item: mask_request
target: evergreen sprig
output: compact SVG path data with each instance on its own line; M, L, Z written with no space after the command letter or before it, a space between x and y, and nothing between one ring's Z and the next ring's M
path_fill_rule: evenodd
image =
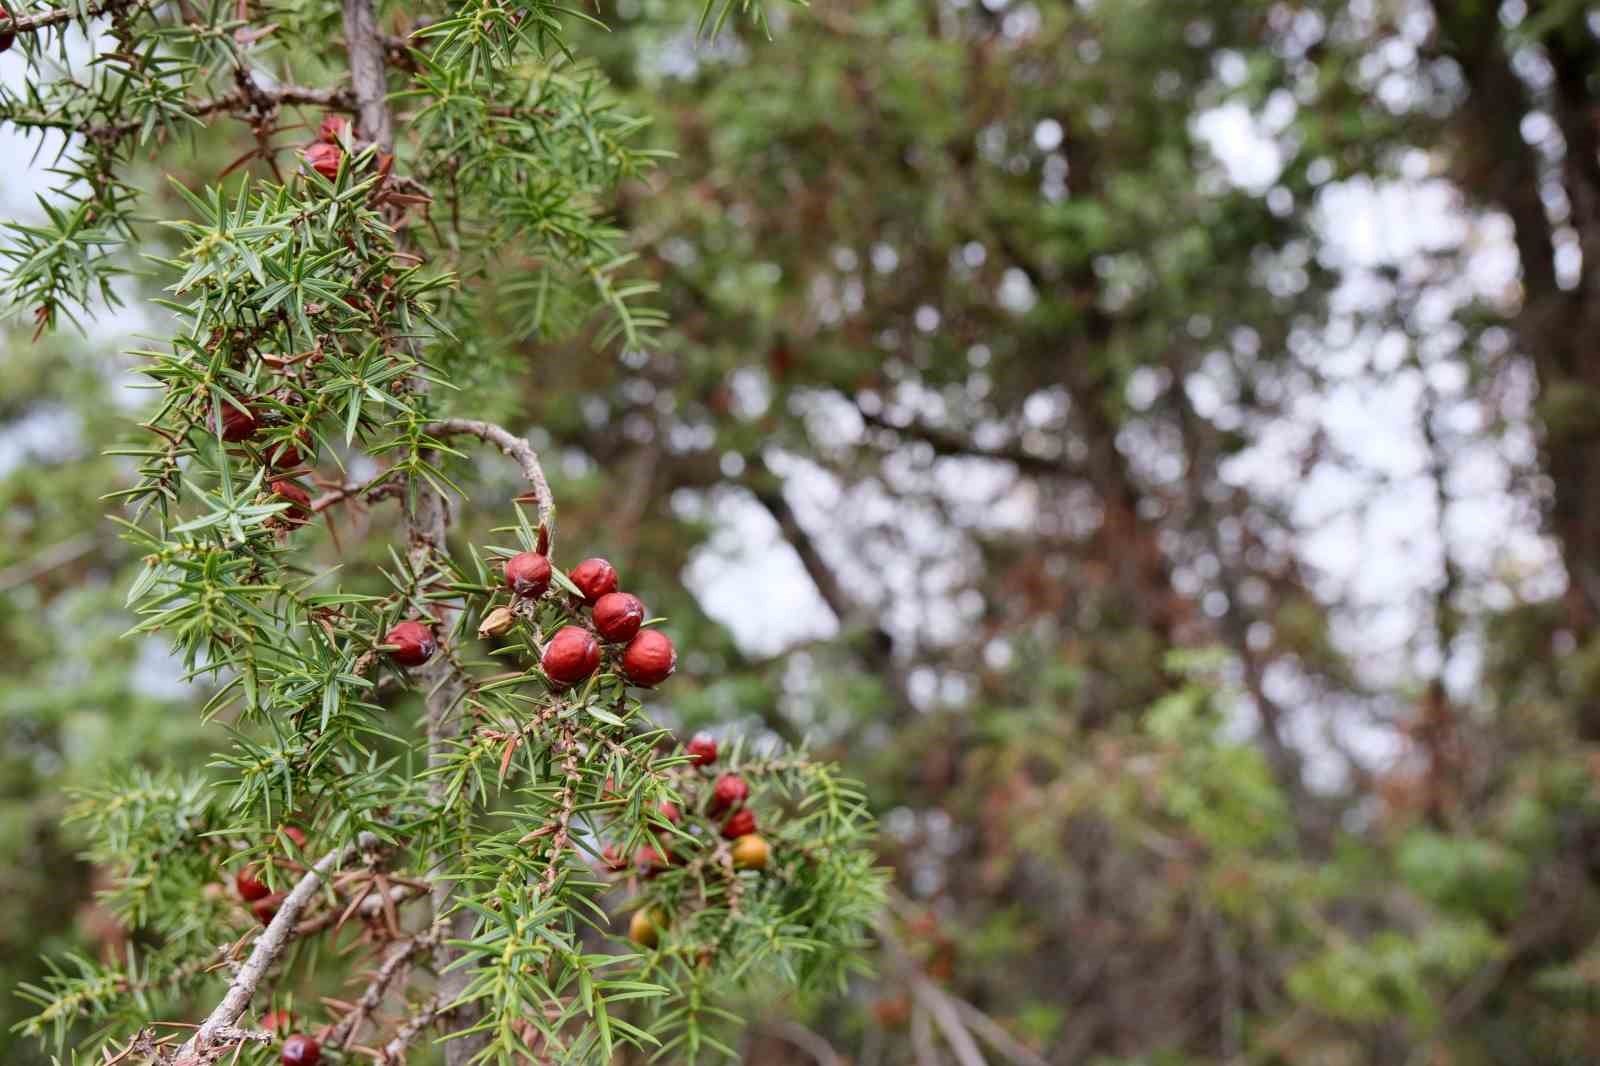
M127 948L105 962L70 957L21 993L39 1009L22 1029L78 1056L184 1064L268 1061L277 1039L259 1012L295 1006L299 1027L345 1058L359 1042L395 1062L423 1041L439 1040L447 1062L604 1061L623 1045L689 1058L728 1047L719 996L762 980L790 987L839 985L881 902L865 796L805 754L753 759L735 742L714 767L687 758L630 681L617 643L581 684L557 684L540 663L559 629L596 626L574 580L558 566L542 596L509 593L500 569L517 552L553 553L555 503L536 453L505 428L445 415L473 399L456 388L485 344L484 316L521 338L579 337L596 346L646 347L664 324L622 232L604 213L616 185L646 172L658 155L632 145L643 123L618 109L599 73L573 56L562 6L490 3L444 11L408 35L384 36L367 1L294 0L265 10L214 0L175 8L120 1L58 17L37 7L13 16L33 78L0 98L0 120L24 132L65 137L42 219L7 228L5 293L44 328L114 304L137 251L161 287L172 334L133 353L154 396L139 439L116 451L135 465L132 485L109 492L123 536L145 560L127 595L135 636L166 641L196 693L196 712L227 738L200 777L131 771L77 797L71 820L110 879L103 901L131 931ZM503 542L452 550L449 520L473 484L468 438L511 455L529 484ZM254 146L214 180L145 190L135 157L242 122ZM400 523L372 525L376 562L349 575L315 568L313 520L394 502ZM365 992L319 1008L314 990L346 951L375 968ZM95 62L72 70L64 29L99 17ZM424 623L438 647L406 665L396 625ZM748 799L719 798L722 774L748 781ZM315 132L292 116L306 107L327 111ZM137 213L153 202L174 213L151 224ZM379 1004L398 1002L398 1020L380 1021Z

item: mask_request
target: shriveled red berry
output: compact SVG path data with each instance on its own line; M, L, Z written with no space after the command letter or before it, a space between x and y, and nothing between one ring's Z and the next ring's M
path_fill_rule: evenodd
M499 606L490 611L482 620L478 628L478 634L480 638L488 639L504 635L512 629L516 620L515 614L508 608L504 606Z
M337 177L343 150L337 145L320 141L307 147L302 154L307 164L327 179L333 180Z
M620 643L632 640L639 631L645 617L645 605L633 594L622 592L614 592L601 596L595 603L592 613L595 628L604 639L611 642Z
M746 807L737 811L726 821L721 831L722 836L731 840L756 833L757 827L756 821L753 811Z
M306 524L312 516L311 499L306 489L293 479L274 479L270 486L273 495L289 502L290 507L277 516L290 526L298 526Z
M269 886L258 877L259 871L255 866L249 866L236 873L234 882L237 892L244 901L253 903L271 894Z
M718 754L718 746L716 741L710 734L702 732L696 734L687 745L686 750L691 757L693 765L700 766L710 765L716 761Z
M578 564L569 575L572 582L580 591L588 604L595 604L600 598L617 590L617 572L610 562L602 558L590 558Z
M255 412L247 408L243 410L225 401L221 404L221 436L224 441L230 443L239 443L255 435L261 423Z
M724 774L717 779L713 787L711 806L713 813L735 808L743 804L749 796L749 784L737 774Z
M673 643L666 635L655 629L640 631L629 643L624 651L621 662L621 671L630 682L641 687L652 687L667 679L676 669L676 653Z
M383 643L394 646L389 654L393 661L403 666L412 667L421 665L430 659L438 648L431 626L414 620L408 620L395 625L385 636Z
M317 1041L311 1037L303 1034L297 1034L285 1039L280 1056L283 1066L318 1066L321 1060L321 1049Z
M321 141L331 144L337 144L351 123L347 116L336 114L328 114L321 121L318 134Z
M255 901L251 905L251 911L260 923L264 926L269 925L276 916L282 902L285 897L286 893L274 893Z
M506 584L518 597L539 598L548 589L552 575L551 564L545 555L526 550L505 562L504 573Z
M557 631L546 645L541 662L544 671L551 681L559 685L570 685L581 681L593 674L600 664L601 653L598 641L586 628L568 625Z

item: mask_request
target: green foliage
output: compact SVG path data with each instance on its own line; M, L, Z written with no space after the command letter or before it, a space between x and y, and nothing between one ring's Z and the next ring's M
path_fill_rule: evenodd
M561 7L499 8L438 19L398 49L347 18L343 45L326 41L339 7L292 4L264 35L231 3L192 12L115 5L108 49L86 79L45 77L0 100L0 120L24 131L77 130L41 223L10 226L8 295L47 325L116 303L112 282L141 250L173 321L170 339L132 352L154 396L140 424L142 438L110 452L137 467L127 488L105 483L122 538L139 564L127 590L128 640L166 644L211 740L229 738L200 771L130 769L79 792L65 819L107 881L98 903L120 926L102 961L73 953L21 988L35 1012L17 1031L89 1057L157 1054L151 1024L212 1008L249 942L273 975L245 963L246 999L286 1005L352 970L340 957L366 942L375 961L394 945L407 979L375 985L373 1005L331 1010L323 1038L442 1043L447 1061L508 1062L524 1054L606 1062L624 1045L691 1060L726 1047L729 1014L716 999L736 989L843 988L882 899L865 794L804 751L750 756L733 743L713 772L686 763L624 676L619 645L586 683L567 689L540 670L540 656L558 628L588 624L582 597L560 568L548 596L520 599L504 589L499 565L518 550L550 550L555 509L536 455L499 427L444 421L452 411L474 413L474 355L496 347L502 370L521 362L512 342L575 336L595 349L643 350L665 322L605 206L617 183L638 177L661 153L630 146L644 123L623 113L600 74L573 60ZM271 170L195 185L174 177L159 233L134 213L163 194L131 183L132 153L224 113L247 120L261 139L230 170L259 156ZM480 480L461 434L516 457L539 516L490 507L502 526L453 555L441 517L469 505ZM318 148L338 165L277 172L269 125L280 107L316 103L360 111L360 125L325 123ZM753 866L721 831L728 814L711 801L714 773L743 773L769 858ZM387 634L402 619L426 619L441 644L428 666L404 669ZM401 522L380 524L349 559L334 516L395 500ZM665 932L644 951L626 948L610 917L623 905L658 915ZM393 58L399 91L374 90L359 68L360 36ZM374 1005L391 995L424 1021L366 1034ZM399 142L373 143L372 108L407 108ZM339 66L348 45L353 85L329 92L299 85ZM245 1062L267 1062L274 1047L227 1038ZM480 625L495 611L516 619L477 640ZM25 58L42 74L40 41L28 41Z

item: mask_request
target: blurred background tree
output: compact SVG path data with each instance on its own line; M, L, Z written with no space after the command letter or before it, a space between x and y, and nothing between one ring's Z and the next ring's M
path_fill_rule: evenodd
M624 0L584 44L674 157L614 204L673 322L658 351L597 360L590 345L533 343L510 313L477 364L508 381L491 412L555 457L565 526L604 550L683 634L676 724L809 737L869 783L897 884L874 977L847 1001L785 1015L752 1008L743 1051L751 1062L1567 1063L1595 1057L1600 644L1600 406L1589 342L1600 251L1599 38L1587 7L1571 3L823 0L696 42L675 2ZM7 728L5 966L29 974L42 936L117 943L88 902L95 877L57 827L60 789L110 759L178 760L195 749L190 725L165 714L162 663L114 637L125 560L100 523L113 363L62 336L33 347L18 333L5 350L1 573L10 666L0 687ZM207 177L243 150L221 133L195 157ZM511 308L530 265L507 261L499 274Z

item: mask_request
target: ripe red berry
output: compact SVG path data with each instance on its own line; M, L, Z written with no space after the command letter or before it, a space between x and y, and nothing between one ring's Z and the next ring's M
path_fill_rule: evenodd
M247 408L242 410L230 403L224 401L221 407L221 435L224 442L237 443L253 437L261 424L255 412Z
M281 1060L284 1066L318 1066L321 1060L320 1046L316 1040L304 1034L296 1034L286 1039L282 1047Z
M562 686L574 684L590 676L599 667L601 655L598 642L588 630L578 626L567 626L557 631L546 645L541 662L544 671L551 681Z
M3 53L10 49L14 43L16 35L13 30L8 29L4 31L0 31L0 53Z
M319 141L307 147L302 154L307 164L327 179L333 180L337 177L343 150L337 145Z
M591 558L579 563L569 574L572 583L579 589L587 603L593 604L603 596L613 592L617 589L617 574L615 568L604 558Z
M645 605L634 595L623 592L613 592L600 597L593 606L592 617L596 629L604 640L620 643L632 640L639 631L645 617Z
M307 840L306 834L300 829L294 826L283 826L280 831L298 848L302 849L306 846Z
M308 433L300 432L291 439L280 441L269 446L266 451L266 460L268 465L275 470L289 470L300 466L306 461L307 453L314 454L315 450Z
M713 787L711 809L714 813L735 808L743 804L748 797L750 790L747 782L741 777L735 774L724 774L717 779Z
M626 857L619 848L614 845L606 845L601 854L601 859L606 869L612 872L618 872L627 868L628 863Z
M702 732L695 735L688 744L686 750L691 757L693 765L700 766L710 765L716 761L718 754L718 746L716 741L710 734Z
M336 114L328 114L322 119L319 129L319 140L331 144L337 144L350 125L349 119L345 116Z
M271 890L266 883L259 879L257 867L249 866L239 871L235 876L234 882L236 890L242 899L247 902L254 902L270 895Z
M753 812L748 808L744 808L735 812L724 825L721 831L722 836L731 840L750 835L757 831L756 819Z
M642 630L627 646L621 659L621 671L631 683L643 687L652 687L667 679L676 668L676 652L671 640L657 629Z
M675 825L681 821L681 813L678 807L673 803L666 801L662 801L658 806L658 810L662 817L668 822Z
M647 845L637 851L635 858L636 865L641 875L648 879L654 877L671 865L671 858L669 854L662 851L653 846Z
M385 636L383 643L394 646L389 654L393 661L403 666L412 667L421 665L431 658L437 649L436 641L431 627L415 620L408 620L395 625Z
M269 925L276 916L286 893L274 893L255 901L251 905L251 911L260 923L264 926Z
M506 561L504 568L506 585L519 597L537 598L543 595L549 586L552 574L551 564L545 556L537 552L524 551Z
M275 1009L268 1012L261 1017L261 1027L269 1032L278 1033L290 1028L294 1025L295 1017L291 1011Z
M306 524L312 516L311 501L310 495L298 482L291 479L274 479L270 485L273 495L289 502L291 507L277 515L286 525L299 526Z

